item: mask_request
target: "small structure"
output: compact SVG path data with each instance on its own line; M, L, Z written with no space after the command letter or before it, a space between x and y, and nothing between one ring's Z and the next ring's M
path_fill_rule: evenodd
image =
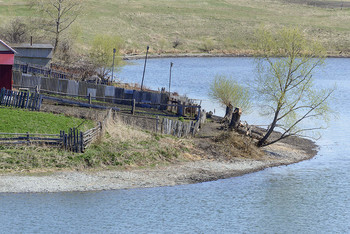
M25 44L12 45L12 47L16 50L17 54L15 56L15 60L21 62L21 63L32 64L43 66L47 66L49 65L52 58L53 48L54 47L50 44L37 44L27 43L29 44L23 43Z
M14 63L14 56L16 52L16 51L9 46L4 42L0 39L0 89L3 88L10 90L12 90L12 67Z

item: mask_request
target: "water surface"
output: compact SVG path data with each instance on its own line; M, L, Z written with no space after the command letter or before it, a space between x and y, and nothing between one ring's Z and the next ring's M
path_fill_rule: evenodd
M328 129L323 132L323 137L317 142L320 146L319 154L313 159L292 165L273 168L235 178L197 184L169 187L93 192L82 193L22 194L0 194L0 233L145 233L350 233L350 88L350 59L327 59L327 65L315 75L318 87L328 87L336 82L338 87L332 106L339 112L338 119L332 121ZM249 84L254 75L253 59L249 58L181 58L177 59L157 59L148 61L144 85L153 88L167 87L170 61L174 62L172 90L192 97L207 100L207 86L216 74L231 76L238 80ZM126 82L141 82L143 67L143 60L137 60L135 65L125 67L118 77ZM244 118L258 125L262 121L255 111ZM220 114L219 105L208 102L202 105L208 109L215 109Z

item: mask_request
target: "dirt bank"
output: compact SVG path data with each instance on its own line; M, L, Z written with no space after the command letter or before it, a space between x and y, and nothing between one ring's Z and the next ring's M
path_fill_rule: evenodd
M51 192L74 191L87 191L155 187L162 186L170 186L216 180L237 176L261 170L270 167L282 165L287 165L311 158L313 155L284 143L279 143L267 148L267 155L263 160L259 160L238 158L229 162L225 161L209 160L210 159L182 163L178 165L174 165L149 169L130 170L120 171L74 171L58 172L48 175L27 176L17 175L0 175L0 192L12 193L31 192Z

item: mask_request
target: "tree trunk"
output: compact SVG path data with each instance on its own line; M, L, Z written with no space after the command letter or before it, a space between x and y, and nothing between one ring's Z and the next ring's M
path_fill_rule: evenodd
M233 111L233 107L231 103L227 106L226 107L226 111L225 115L223 119L223 123L224 122L230 123L231 121Z
M269 127L268 131L261 140L258 141L257 146L260 147L264 146L265 141L266 141L273 131L277 123L278 113L279 115L279 111L278 109L275 113L275 116L273 122L271 124L270 129Z
M230 130L237 129L239 125L240 121L240 118L242 113L241 108L237 108L237 106L232 114L232 116L229 126Z

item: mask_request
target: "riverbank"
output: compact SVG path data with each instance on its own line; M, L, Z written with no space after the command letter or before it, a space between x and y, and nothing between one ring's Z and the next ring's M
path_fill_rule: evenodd
M169 53L149 54L148 57L150 59L171 58L200 58L231 57L254 57L254 51L238 51L233 53L231 52L222 52L200 53ZM334 51L336 52L327 52L327 58L350 58L350 52ZM132 60L145 59L145 54L126 54L122 56L123 61L124 60Z
M121 171L65 171L57 172L47 175L32 175L26 176L9 174L0 176L0 193L55 192L88 191L95 191L121 189L144 188L164 186L172 186L210 181L238 176L262 170L266 168L284 165L288 165L312 158L314 154L309 154L304 151L283 143L279 143L266 148L267 153L265 158L261 160L246 159L238 158L230 162L211 160L208 159L181 163L177 165L166 166L149 169L138 169Z

